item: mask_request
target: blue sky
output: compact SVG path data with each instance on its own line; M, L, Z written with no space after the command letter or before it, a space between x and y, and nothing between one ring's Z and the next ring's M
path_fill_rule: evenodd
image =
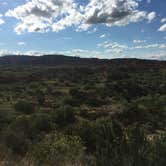
M25 54L29 55L33 54L38 55L46 53L57 53L61 54L86 57L109 58L122 58L127 57L161 59L166 60L166 0L83 0L85 1L77 0L8 0L0 0L0 55L11 54Z

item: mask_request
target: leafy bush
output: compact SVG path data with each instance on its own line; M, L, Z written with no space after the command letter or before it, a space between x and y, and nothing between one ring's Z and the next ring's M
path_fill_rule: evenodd
M45 94L42 88L43 87L38 87L36 90L36 97L39 105L43 105L45 102Z
M4 143L9 150L11 150L14 155L23 155L27 152L29 144L29 143L26 137L25 137L24 133L18 132L16 132L10 129L9 128L6 132L5 130L4 137Z
M150 154L152 155L150 157L152 165L157 166L162 166L166 165L166 156L165 158L166 154L166 133L165 133L160 136L155 138L153 143L152 144L152 149Z
M30 138L34 140L37 139L38 135L40 137L42 135L51 131L55 125L53 125L52 118L49 114L43 113L39 113L32 115L30 118L30 129L29 134Z
M95 149L96 166L106 166L104 165L113 166L118 166L123 165L123 157L125 149L124 147L125 143L125 136L122 129L121 125L117 122L110 119L100 119L102 120L98 120L95 125L96 126L95 133L95 138L96 151Z
M43 164L43 166L47 165L52 166L56 165L57 166L76 165L80 163L82 161L84 154L84 148L79 137L65 136L66 135L57 134L53 134L51 135L47 135L45 139L39 143L34 147L33 156L32 156L36 164L42 166Z
M15 119L17 115L16 114L12 109L5 109L1 108L0 111L0 131L6 128L6 125L7 127L9 123L10 124L13 120L14 119Z
M26 101L18 101L14 106L15 110L18 112L25 114L30 114L34 112L34 106L30 103Z
M72 135L76 135L80 137L82 139L83 143L87 148L87 152L94 152L95 148L95 131L94 122L88 121L90 120L80 119L77 124L76 122L72 127L73 128L68 129L67 133Z
M138 166L145 166L150 165L150 161L149 158L151 150L151 145L147 138L147 133L144 127L143 127L138 124L134 124L136 125L132 125L127 128L127 137L126 144L127 146L125 155L126 161L128 164Z
M75 122L76 118L75 120L75 114L73 108L69 106L65 106L65 107L58 109L56 111L53 116L54 118L54 122L58 124L56 125L59 125L59 127L63 127L67 125L67 124L71 124L71 123Z

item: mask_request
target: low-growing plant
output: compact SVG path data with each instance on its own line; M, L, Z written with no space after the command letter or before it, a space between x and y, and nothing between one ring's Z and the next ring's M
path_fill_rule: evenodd
M33 152L33 156L32 157L34 161L37 165L43 166L47 165L52 166L58 166L75 165L79 165L79 163L83 162L84 152L85 148L83 146L79 137L63 135L61 134L52 134L46 136L43 141L34 146Z

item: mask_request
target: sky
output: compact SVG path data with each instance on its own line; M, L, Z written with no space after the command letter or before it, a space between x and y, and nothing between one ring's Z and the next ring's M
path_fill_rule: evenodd
M136 58L153 59L166 60L166 0L0 0L0 56L7 55L23 55L62 54L72 56L104 58Z

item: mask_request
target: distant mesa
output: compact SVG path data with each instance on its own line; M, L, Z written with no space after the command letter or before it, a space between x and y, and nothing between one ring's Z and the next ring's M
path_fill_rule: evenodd
M53 54L55 55L32 56L24 55L8 55L0 57L0 65L11 65L18 66L31 65L29 66L38 65L51 66L68 65L77 66L100 65L104 65L111 64L109 65L124 64L138 64L136 63L142 64L146 63L151 64L166 64L166 61L148 60L144 60L131 58L121 59L110 59L112 60L106 59L88 58L82 58L73 56L57 55Z

